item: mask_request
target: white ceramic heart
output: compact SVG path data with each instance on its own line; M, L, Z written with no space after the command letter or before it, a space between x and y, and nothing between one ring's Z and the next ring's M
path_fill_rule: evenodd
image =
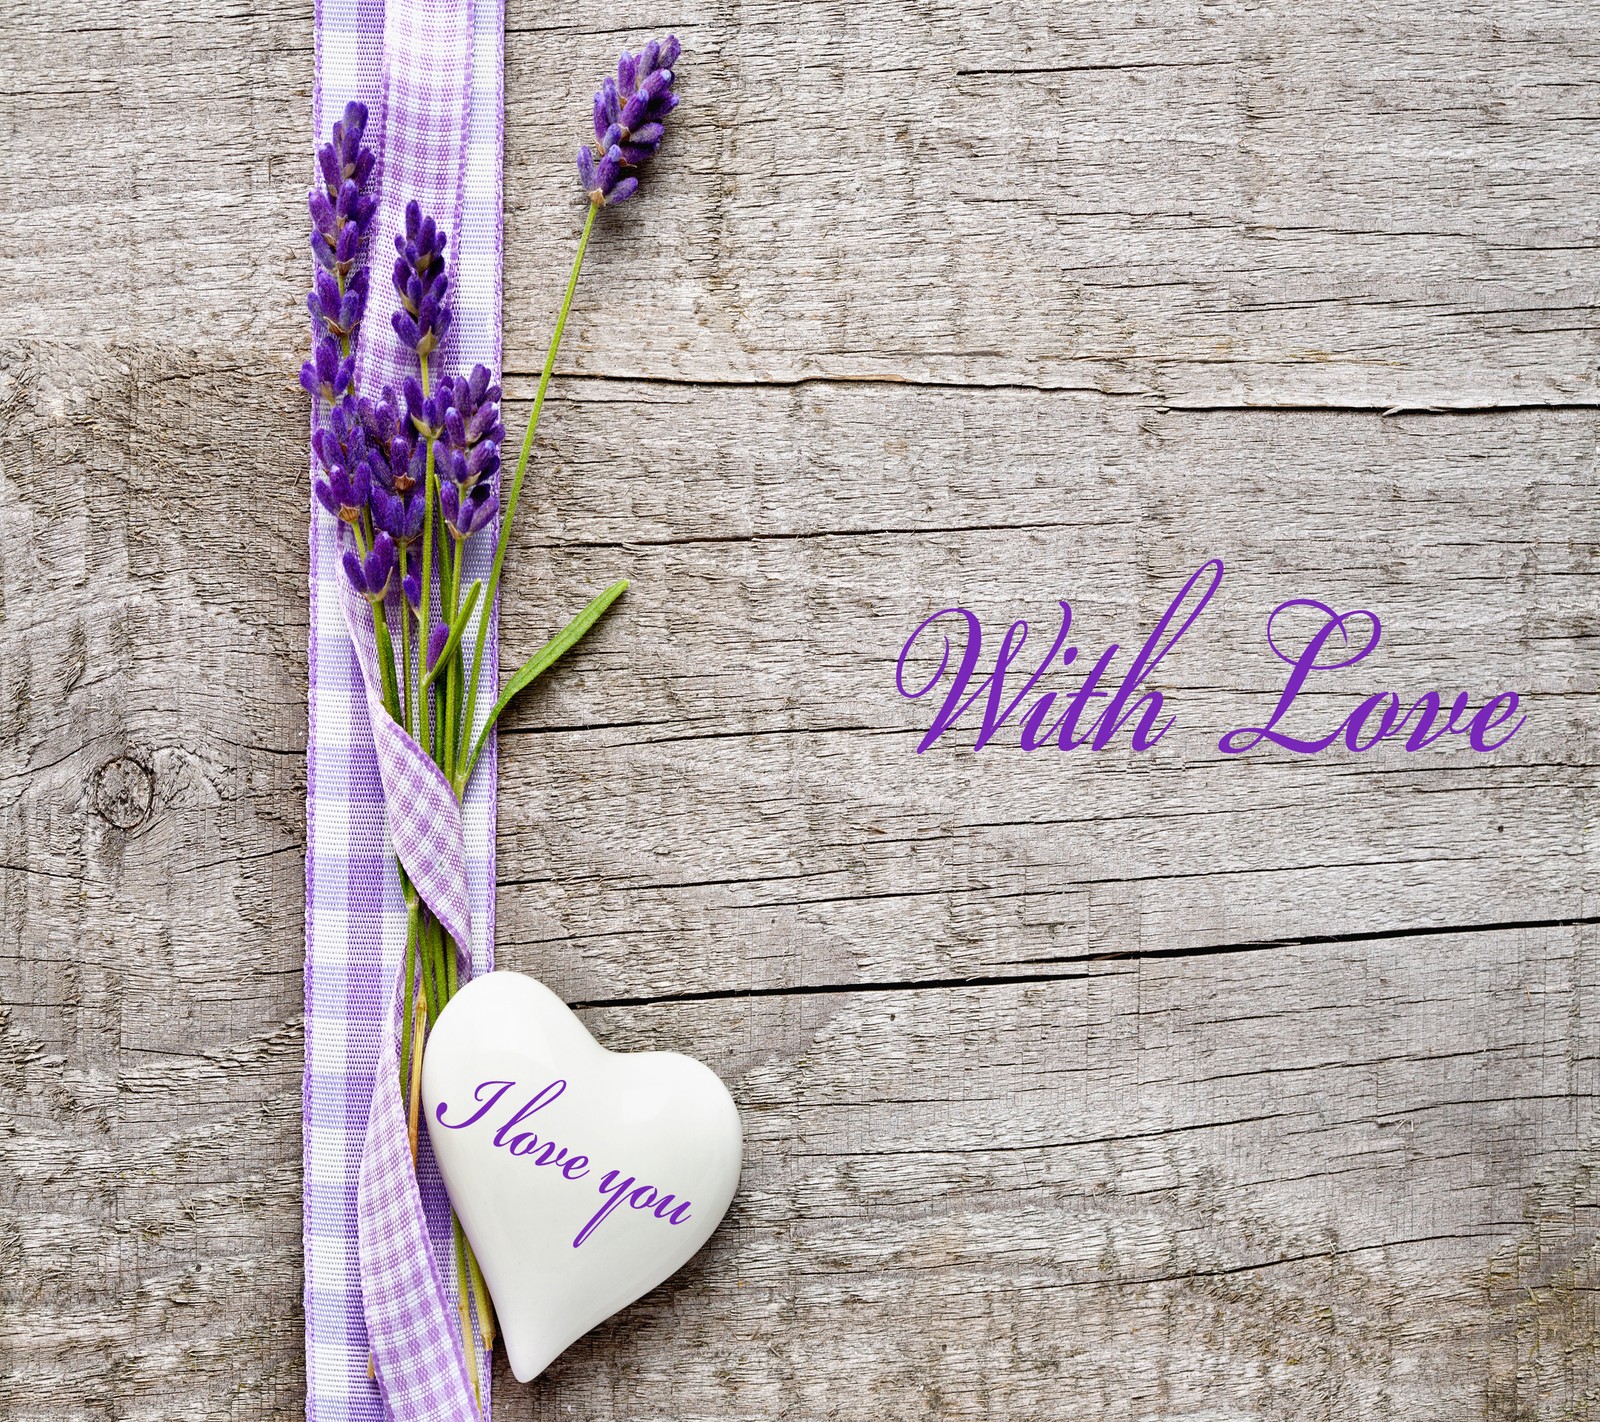
M466 984L443 1010L426 1044L422 1091L429 1138L450 1198L483 1269L512 1371L521 1382L533 1379L572 1342L679 1269L708 1239L730 1204L741 1171L742 1135L737 1110L724 1084L705 1064L676 1053L615 1054L601 1047L559 997L532 978L502 970Z

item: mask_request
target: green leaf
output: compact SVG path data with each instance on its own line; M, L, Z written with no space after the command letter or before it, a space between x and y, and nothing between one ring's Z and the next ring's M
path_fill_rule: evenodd
M498 718L516 696L578 643L606 611L631 586L625 578L613 584L596 597L555 636L521 666L505 686L490 712L470 754L458 771L458 794L462 793L476 763Z

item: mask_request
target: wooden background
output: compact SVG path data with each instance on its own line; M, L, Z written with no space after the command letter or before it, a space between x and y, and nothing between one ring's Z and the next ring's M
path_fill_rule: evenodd
M502 1422L788 1419L1584 1419L1600 1414L1600 902L1596 874L1600 12L1585 0L1348 5L1034 0L688 0L596 8L512 2L507 34L506 377L519 430L581 210L570 167L596 78L621 44L677 29L686 102L644 199L608 219L585 274L514 549L502 649L519 660L605 581L629 574L635 591L512 720L500 767L499 957L550 982L609 1046L687 1049L728 1078L748 1125L748 1171L728 1222L685 1273L574 1348L536 1385L498 1388ZM303 1407L300 1208L307 482L301 362L312 22L309 0L3 0L0 341L0 1416L19 1419L294 1419ZM1219 600L1159 675L1180 723L1149 755L914 749L928 712L896 697L893 659L921 616L960 601L998 622L1072 598L1088 653L1142 631L1208 556L1229 564ZM1295 595L1380 611L1384 648L1315 703L1328 726L1373 689L1527 693L1528 725L1505 751L1218 756L1216 736L1269 710L1281 673L1262 637L1266 611Z

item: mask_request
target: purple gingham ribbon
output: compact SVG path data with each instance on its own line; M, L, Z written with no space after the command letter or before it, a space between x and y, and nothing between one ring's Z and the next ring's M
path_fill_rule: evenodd
M458 945L472 945L472 916L466 872L466 851L461 808L450 782L431 758L384 709L375 646L374 618L370 604L341 581L340 588L343 613L361 675L370 728L394 852L427 906Z
M432 763L372 697L371 611L341 585L334 520L312 501L309 761L308 766L305 1156L307 1416L316 1422L468 1422L477 1414L460 1343L447 1203L423 1133L417 1169L412 1168L397 1064L405 913L391 856L398 855L421 894L467 955L474 976L492 965L495 748L492 739L461 807ZM318 0L315 133L326 138L324 117L355 97L370 109L369 139L379 155L380 208L374 224L372 294L358 354L359 388L374 393L404 371L389 319L395 300L386 278L405 202L413 197L449 231L455 320L439 366L464 370L479 361L498 369L503 68L502 0ZM477 716L483 716L498 684L493 607ZM481 546L468 562L468 576L482 576L490 554Z

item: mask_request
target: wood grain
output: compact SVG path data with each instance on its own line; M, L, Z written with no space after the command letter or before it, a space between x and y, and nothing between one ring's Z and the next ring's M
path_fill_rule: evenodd
M517 658L614 575L635 587L589 643L517 708L501 746L500 962L544 976L611 1046L691 1050L727 1076L747 1120L749 1169L729 1222L685 1273L577 1346L531 1389L501 1379L502 1419L1585 1419L1600 1416L1600 902L1596 893L1597 365L1600 19L1576 2L1348 7L694 1L672 12L513 6L508 21L506 361L519 428L576 222L568 165L592 81L619 44L670 25L686 40L685 108L649 191L596 242L542 434L503 609L503 655ZM302 194L312 68L310 7L5 4L5 286L0 395L0 1415L25 1419L293 1418L303 1411L299 1182L305 691ZM1158 678L1178 724L1149 754L915 748L929 713L895 694L894 660L919 619L952 602L1042 625L1067 597L1085 655L1140 637L1195 566L1225 560L1223 590ZM1380 613L1382 650L1319 687L1309 714L1331 726L1373 689L1522 692L1529 723L1505 751L1221 756L1218 736L1269 711L1283 672L1262 635L1267 611L1295 595Z

